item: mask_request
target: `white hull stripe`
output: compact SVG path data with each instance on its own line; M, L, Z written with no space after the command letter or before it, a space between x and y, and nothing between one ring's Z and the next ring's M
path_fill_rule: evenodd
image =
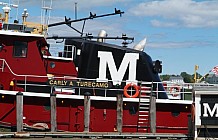
M156 103L177 104L188 104L186 105L192 104L192 101L186 100L176 100L160 99L156 99ZM84 96L78 95L69 95L61 94L57 94L56 98L71 99L79 99L83 100L84 98ZM48 93L42 93L26 92L22 92L24 96L42 97L50 97L50 94ZM105 101L116 101L116 97L108 97L94 96L90 96L91 101L92 100ZM0 90L0 94L9 95L17 95L15 94L19 91L14 91ZM139 98L123 98L123 101L126 102L139 102Z

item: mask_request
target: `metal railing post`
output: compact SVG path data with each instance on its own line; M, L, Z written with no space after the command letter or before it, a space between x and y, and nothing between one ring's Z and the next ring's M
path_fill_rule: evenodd
M23 93L19 92L16 94L16 116L17 128L17 132L22 132L23 130Z
M57 119L56 104L56 94L52 93L50 95L50 99L51 113L51 117L50 115L51 119L51 132L56 132L57 130L57 120L55 119Z

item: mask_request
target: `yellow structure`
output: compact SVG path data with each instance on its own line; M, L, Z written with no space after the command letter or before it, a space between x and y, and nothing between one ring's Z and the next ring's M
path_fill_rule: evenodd
M197 76L196 72L199 68L199 66L197 65L195 65L194 72L194 83L198 82L197 81Z
M201 82L201 81L209 75L209 72L212 72L210 71L200 78L197 78L197 71L199 68L199 66L197 65L195 65L194 72L194 82L197 83Z
M8 23L9 15L9 11L10 13L11 8L7 6L6 6L2 8L4 12L5 16L4 20L5 18L4 22L7 23Z
M27 22L22 22L24 23L22 24L27 26L25 27L34 28L33 32L30 33L37 34L44 34L44 31L45 33L48 27L39 23Z

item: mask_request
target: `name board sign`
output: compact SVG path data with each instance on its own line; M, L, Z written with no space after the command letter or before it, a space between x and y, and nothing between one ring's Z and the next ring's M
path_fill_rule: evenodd
M57 86L64 86L79 87L94 88L107 88L109 87L109 83L107 82L103 82L89 81L85 81L69 80L56 80L50 79L52 80L48 80L48 84L50 85Z
M200 103L201 109L201 115L200 120L201 118L201 124L204 125L217 125L218 123L218 95L201 95L201 99Z
M206 137L211 138L209 137L215 138L213 137L218 137L218 86L214 86L214 87L197 87L193 90L194 92L195 110L195 121L194 136L196 140L197 138L198 137Z

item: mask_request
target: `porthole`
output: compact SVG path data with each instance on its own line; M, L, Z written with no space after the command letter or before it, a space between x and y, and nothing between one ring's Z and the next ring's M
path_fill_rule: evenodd
M2 43L0 43L0 51L2 51L3 47Z
M54 62L50 62L50 67L53 68L55 67L55 63Z

